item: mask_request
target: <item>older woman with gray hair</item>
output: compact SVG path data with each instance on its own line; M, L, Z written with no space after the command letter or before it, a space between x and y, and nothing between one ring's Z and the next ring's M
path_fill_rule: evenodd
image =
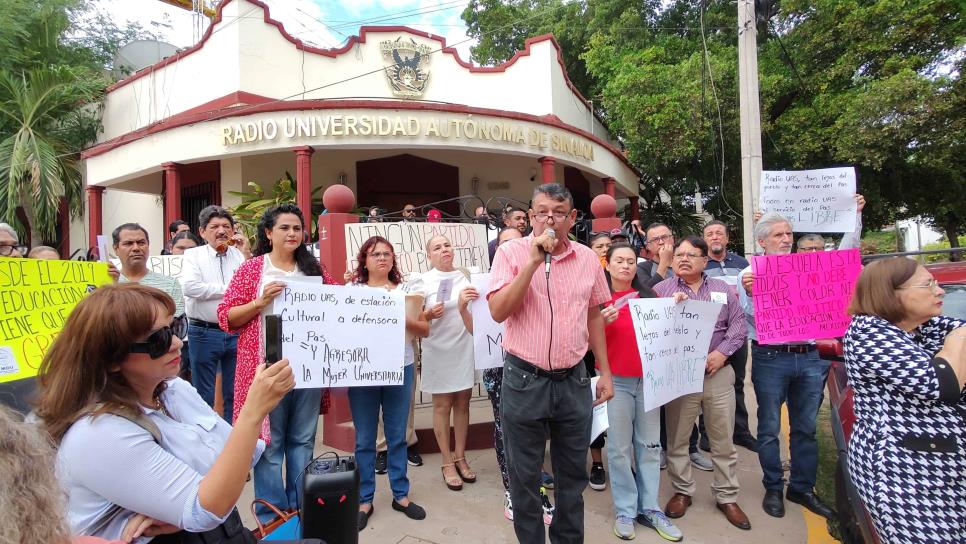
M6 223L0 223L0 257L10 257L19 258L25 256L28 248L20 244L18 235L15 229Z

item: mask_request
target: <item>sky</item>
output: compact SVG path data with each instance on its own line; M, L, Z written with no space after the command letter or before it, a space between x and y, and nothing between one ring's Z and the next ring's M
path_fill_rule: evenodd
M455 46L464 60L469 60L469 49L473 42L467 40L465 25L460 16L469 0L263 0L269 7L272 18L280 21L289 33L301 40L323 48L339 47L345 43L349 36L357 35L361 25L403 25L445 37L448 45ZM96 7L106 12L120 25L127 21L135 21L159 35L162 40L181 48L193 45L193 13L156 0L95 0ZM216 0L206 0L210 5Z

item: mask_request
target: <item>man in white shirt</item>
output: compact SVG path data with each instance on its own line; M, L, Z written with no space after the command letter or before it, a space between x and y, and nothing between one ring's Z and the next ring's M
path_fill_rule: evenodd
M205 208L199 214L199 234L208 244L186 250L183 255L184 270L182 278L186 314L189 319L188 342L191 362L192 382L199 394L209 405L214 406L214 387L217 368L222 368L223 418L230 423L232 414L237 342L237 335L223 332L218 324L217 308L234 273L245 260L244 251L248 245L244 237L235 233L233 217L222 207L212 205Z

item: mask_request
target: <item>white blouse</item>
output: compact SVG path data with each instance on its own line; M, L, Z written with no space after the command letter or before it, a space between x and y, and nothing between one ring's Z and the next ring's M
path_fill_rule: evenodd
M162 439L159 445L147 430L124 418L111 414L82 417L64 435L57 456L57 476L68 497L68 518L73 535L96 536L112 540L119 539L127 520L137 512L193 532L200 532L215 528L227 518L215 516L200 505L198 495L199 484L225 446L232 428L205 403L189 383L179 378L171 378L161 398L168 415L156 410L141 408L161 431ZM265 444L259 439L252 460L253 466L264 450ZM150 536L137 539L138 544L150 542Z

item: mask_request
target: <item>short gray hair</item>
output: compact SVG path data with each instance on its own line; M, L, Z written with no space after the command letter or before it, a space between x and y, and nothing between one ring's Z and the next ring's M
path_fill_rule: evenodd
M537 195L542 194L553 200L560 202L568 202L572 210L574 205L573 197L570 191L565 187L557 183L545 183L535 188L532 196L534 199Z
M816 233L810 233L802 236L796 243L796 247L800 249L804 243L809 242L820 242L824 248L826 242L825 238L821 235Z
M19 244L19 237L17 231L10 225L6 223L0 222L0 231L6 232L11 236L16 241L14 242Z
M754 227L753 233L756 241L766 239L774 226L783 223L791 225L791 221L784 216L776 212L769 212L762 216L758 222Z

